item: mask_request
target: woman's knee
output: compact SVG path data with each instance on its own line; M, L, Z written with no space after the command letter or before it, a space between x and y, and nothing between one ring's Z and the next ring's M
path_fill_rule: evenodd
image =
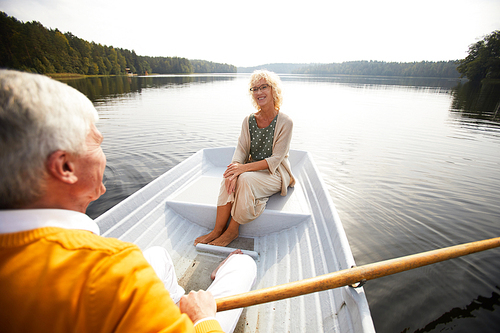
M247 172L240 174L237 179L237 184L239 185L243 184L247 184L249 183L252 176L250 172Z

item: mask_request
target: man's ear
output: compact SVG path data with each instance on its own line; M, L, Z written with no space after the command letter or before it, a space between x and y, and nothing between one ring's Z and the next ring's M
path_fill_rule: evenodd
M73 156L65 151L59 150L50 155L47 160L47 169L50 175L55 178L67 184L72 184L76 183L78 179L75 173L75 167L74 160Z

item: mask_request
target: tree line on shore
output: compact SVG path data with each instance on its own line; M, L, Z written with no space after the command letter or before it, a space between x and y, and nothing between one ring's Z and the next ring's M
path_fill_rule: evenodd
M137 55L134 50L130 50L108 46L86 41L68 32L63 34L57 29L47 29L40 23L35 21L24 23L0 11L0 67L44 74L57 73L71 73L87 75L124 75L129 73L140 74L152 74L227 73L236 73L236 67L232 65L216 63L202 60L193 60L177 57L153 57Z
M386 76L415 77L430 77L453 78L457 78L461 75L457 70L457 61L446 61L432 62L428 61L404 63L376 61L352 61L349 62L313 65L296 69L291 73L298 74L325 74L348 75L363 75Z
M320 64L301 64L279 63L269 64L252 67L238 67L238 72L245 73L249 73L259 69L266 69L285 74L339 75L363 75L409 77L419 77L462 78L466 77L471 83L479 83L486 78L489 83L497 82L500 77L500 30L497 30L483 37L483 39L469 46L468 54L465 59L433 62L429 61L400 63L394 62L372 61L353 61L340 63Z
M472 82L480 82L484 79L489 79L496 80L500 79L500 30L496 30L486 36L481 40L469 46L468 54L466 58L459 61L457 69L461 74L462 77L467 77Z
M361 75L393 76L408 77L435 77L452 78L465 77L471 82L476 84L481 82L486 79L490 82L496 82L500 77L500 30L497 30L483 37L483 39L469 46L468 56L463 59L452 61L447 61L431 62L427 61L408 63L404 63L372 61L358 61L339 63L313 65L295 69L291 73L300 74L328 74Z
M193 60L177 57L154 57L137 55L135 51L103 45L81 39L68 32L63 34L57 29L48 29L36 21L24 23L0 11L0 67L47 74L58 73L70 73L88 75L105 75L146 74L150 73L161 74L218 73L250 72L256 69L265 68L279 73L296 74L359 75L413 77L434 77L451 78L466 77L473 82L480 82L484 79L500 79L500 30L495 31L469 47L469 53L466 59L434 62L428 61L404 63L376 61L355 61L326 64L271 64L254 67L238 68L232 65L200 60Z

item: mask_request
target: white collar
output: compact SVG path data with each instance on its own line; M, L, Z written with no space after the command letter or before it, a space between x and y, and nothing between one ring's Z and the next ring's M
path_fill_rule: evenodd
M0 210L0 234L18 232L36 229L46 227L57 227L67 229L77 229L90 231L96 235L100 235L99 227L95 221L85 214L71 210L55 209L20 209L18 210Z

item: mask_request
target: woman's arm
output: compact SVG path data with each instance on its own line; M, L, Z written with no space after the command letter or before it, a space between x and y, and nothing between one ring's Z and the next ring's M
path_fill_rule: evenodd
M273 152L270 157L265 159L267 161L269 170L272 175L288 154L292 137L293 125L291 118L286 115L281 113L278 118L278 120L275 131L275 136L273 144Z
M268 164L266 160L262 160L260 161L243 164L237 163L232 163L229 165L224 173L224 178L232 178L236 177L245 172L256 171L267 169L269 168Z
M236 148L231 163L235 163L235 162L243 164L247 162L249 156L250 146L249 120L249 115L242 121L241 131Z
M261 170L268 169L268 164L266 160L259 161L245 164L235 163L231 163L227 168L223 175L225 179L225 183L226 189L228 193L234 193L235 189L237 177L241 174L245 172L256 171Z

